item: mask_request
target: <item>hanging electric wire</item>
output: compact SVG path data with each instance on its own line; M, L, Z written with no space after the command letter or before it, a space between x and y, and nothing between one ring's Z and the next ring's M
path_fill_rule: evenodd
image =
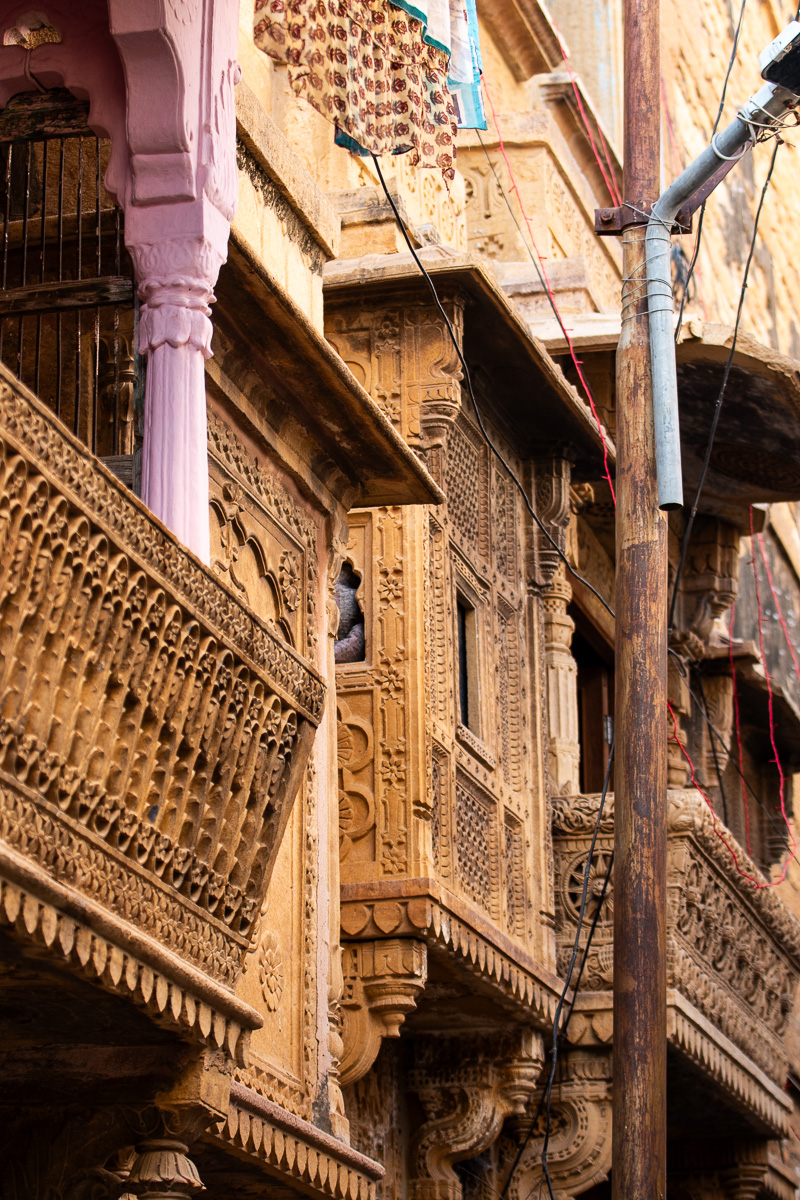
M749 251L744 270L731 344L713 413L702 466L689 517L683 535L678 565L672 589L668 621L668 636L672 632L680 584L687 556L690 538L709 468L717 429L735 353L748 283L749 272L754 255L759 223L765 199L773 173L781 141L776 139L766 179L762 188L755 216Z
M450 320L440 300L432 279L416 251L394 200L388 188L377 157L372 156L379 180L406 244L431 293L433 301L444 321L463 372L468 394L482 435L488 447L507 472L522 498L527 510L537 526L573 576L594 595L613 618L614 613L607 601L591 583L578 573L563 550L549 531L535 510L521 481L489 435L482 418L473 387L470 370Z
M558 1056L561 1016L569 991L579 951L593 858L609 786L614 754L614 740L612 736L604 782L583 879L577 926L570 963L556 1010L551 1045L551 1066L543 1098L524 1138L501 1194L501 1200L505 1198L511 1178L529 1141L544 1105L546 1113L546 1128L541 1161L551 1200L555 1200L546 1159L551 1127L551 1111L552 1091ZM481 432L488 446L508 472L522 496L528 511L573 575L597 597L613 617L613 611L592 585L575 571L566 555L546 528L531 504L524 487L488 434L477 403L468 366L449 318L440 300L433 281L417 253L384 178L377 157L373 156L378 177L409 251L425 279L437 308L444 321L464 374L464 379ZM581 978L599 914L602 898L590 929L579 973ZM611 870L610 865L602 893L604 899L609 882ZM574 998L566 1019L568 1024L574 1005Z
M705 200L699 210L696 236L692 257L686 273L686 279L679 310L675 333L676 341L680 330L684 311L698 258L701 242L706 204ZM737 54L747 0L742 0L738 21L734 34L732 49L724 81L718 110L712 132L712 139L717 133L723 112L728 85Z

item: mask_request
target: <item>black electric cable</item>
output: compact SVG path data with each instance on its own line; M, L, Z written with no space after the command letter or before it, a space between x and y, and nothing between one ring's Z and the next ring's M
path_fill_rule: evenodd
M551 1045L549 1049L550 1065L547 1084L509 1170L500 1195L500 1200L505 1200L514 1175L535 1130L543 1109L547 1110L547 1122L542 1154L542 1163L551 1198L553 1194L552 1186L546 1164L546 1156L551 1124L550 1111L553 1084L557 1063L559 1042L568 1026L574 1006L574 994L565 1025L561 1028L561 1017L567 994L571 989L571 981L579 949L593 857L600 829L612 769L615 743L612 739L603 787L584 874L578 917L578 922L569 966L554 1018ZM599 916L602 899L595 914L584 951L579 974L581 978ZM610 868L602 891L604 898L610 876Z
M700 249L706 205L705 200L700 208L694 250L688 270L684 289L679 310L675 334L676 341L681 327L683 315ZM711 135L712 141L717 132L723 112L728 85L737 54L738 46L747 0L742 0L739 17L734 36L732 50L723 85L718 111Z
M466 386L481 433L489 448L508 473L519 492L531 517L574 577L593 594L613 618L615 614L608 603L592 584L578 573L534 509L523 485L491 438L482 419L473 388L470 371L449 318L440 300L432 279L418 255L383 176L377 157L373 154L373 159L380 182L407 246L417 266L423 275L435 304L444 321L464 374Z
M554 299L537 257L533 251L514 211L509 198L487 149L480 132L476 132L490 168L513 222L516 227L527 253L533 264L542 287L562 333L569 347L570 341L564 321ZM588 384L584 378L582 384L592 405L597 409L596 399Z
M576 571L534 510L523 486L489 436L482 419L475 396L468 366L448 316L442 305L432 279L418 256L386 183L377 158L373 153L373 159L380 182L408 248L416 264L425 278L435 304L444 320L464 373L464 378L476 418L486 443L507 471L516 485L532 517L572 574L594 594L613 617L613 611L596 589ZM561 1017L578 955L592 862L609 785L616 741L612 738L605 778L585 871L576 934L570 964L556 1011L553 1028L551 1068L543 1099L547 1114L546 1131L542 1154L542 1164L551 1200L555 1200L546 1160L551 1124L551 1096L558 1054L558 1042ZM504 1200L511 1179L531 1136L542 1107L542 1103L518 1152L499 1199ZM589 943L587 942L581 967L582 974ZM597 923L595 918L590 931L592 936ZM567 1020L573 1011L571 1006Z
M747 287L749 272L754 254L760 217L781 142L776 140L769 168L761 193L755 216L749 252L745 266L731 345L724 370L722 382L713 413L703 463L690 514L683 536L678 566L674 581L668 620L668 637L673 628L678 593L688 551L691 534L708 471L721 410L735 353Z
M615 735L611 743L602 791L585 870L576 932L569 967L566 974L564 986L556 1011L553 1027L551 1064L545 1096L545 1133L541 1155L542 1167L550 1200L555 1200L551 1179L547 1163L547 1154L551 1130L551 1113L552 1091L558 1059L559 1031L561 1014L571 982L580 946L580 940L588 893L588 887L592 864L611 776L615 746Z

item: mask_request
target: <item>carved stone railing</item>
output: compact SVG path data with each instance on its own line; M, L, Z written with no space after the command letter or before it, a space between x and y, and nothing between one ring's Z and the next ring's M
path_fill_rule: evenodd
M0 885L12 888L0 916L5 923L36 923L18 911L18 883L42 896L42 879L64 893L54 909L56 926L78 892L77 913L92 912L89 959L102 925L111 946L128 946L129 960L120 958L115 975L133 970L132 990L153 991L152 972L141 977L131 965L161 951L186 968L185 979L206 978L228 993L242 964L322 710L325 687L311 667L173 538L62 426L47 408L3 372L0 383Z
M763 885L768 882L719 821L716 830L710 810L695 791L678 789L669 791L667 964L669 1041L742 1107L779 1132L786 1126L788 1105L784 1095L787 1060L783 1042L800 974L800 924L781 899L780 889L756 887L743 876L750 876ZM597 795L555 799L554 806L554 836L559 967L564 970L574 938L582 878L599 802ZM585 1045L611 1040L612 930L613 886L597 926L581 985L583 993L571 1026L571 1037ZM587 913L587 928L599 897L613 845L613 798L608 796L592 865Z

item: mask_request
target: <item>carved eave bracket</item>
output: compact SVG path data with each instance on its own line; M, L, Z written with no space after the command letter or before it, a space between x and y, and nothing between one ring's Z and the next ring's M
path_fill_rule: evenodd
M459 1038L440 1036L434 1039L419 1039L415 1044L415 1065L409 1076L410 1085L420 1098L426 1118L414 1138L412 1154L412 1179L410 1193L412 1200L461 1200L461 1185L453 1168L455 1164L481 1153L495 1142L507 1117L524 1113L539 1076L544 1058L542 1038L537 1034L526 1031L503 1041L489 1037Z
M343 945L344 991L341 1008L343 1052L339 1070L341 1084L346 1087L362 1078L373 1065L384 1037L397 1038L406 1016L415 1006L427 980L427 948L422 941L402 938L350 943Z
M570 484L571 480L571 462L563 455L554 455L534 460L534 504L535 510L547 533L537 526L533 531L533 552L530 556L528 573L530 581L540 588L546 589L551 583L561 560L561 554L566 550L566 538L571 512Z
M548 1168L556 1200L571 1200L607 1178L611 1165L612 1141L611 1084L611 1064L609 1054L574 1051L564 1057L561 1063L562 1080L553 1087L548 1148ZM539 1194L544 1185L541 1157L546 1130L544 1116L540 1116L509 1186L509 1200L521 1200ZM499 1178L504 1182L511 1164L516 1160L517 1144L504 1136L501 1146L505 1166ZM538 1107L539 1092L531 1100L531 1106Z
M702 516L697 518L690 543L680 587L680 620L672 635L671 647L684 657L693 660L701 660L716 648L727 647L729 633L723 621L738 592L740 530L734 525L715 517Z

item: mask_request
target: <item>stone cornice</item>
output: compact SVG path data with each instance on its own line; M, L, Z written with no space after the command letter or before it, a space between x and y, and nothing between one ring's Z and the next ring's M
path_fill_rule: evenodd
M266 1173L279 1174L284 1181L297 1184L304 1193L329 1200L374 1200L376 1183L384 1177L384 1168L378 1163L237 1082L232 1082L228 1118L206 1137L227 1149L232 1146L263 1165Z
M226 1051L235 1062L243 1063L249 1031L262 1025L261 1015L233 994L124 921L36 867L29 860L0 844L0 923L25 945L45 948L62 966L113 994L125 997L146 1012L156 1023Z

